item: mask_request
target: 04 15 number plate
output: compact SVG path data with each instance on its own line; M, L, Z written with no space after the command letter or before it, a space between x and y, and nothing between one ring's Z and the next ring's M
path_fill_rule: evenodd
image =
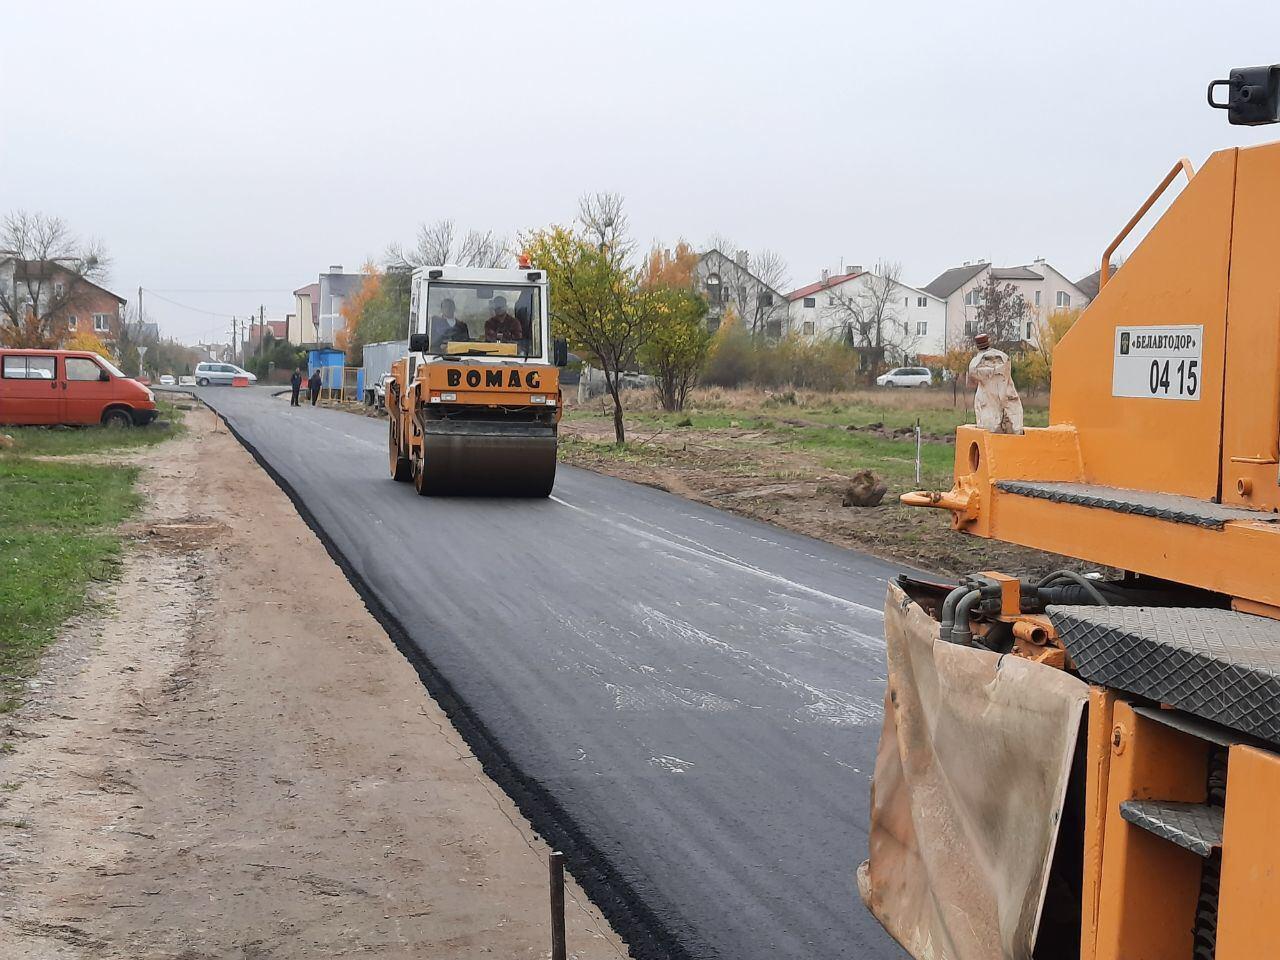
M1203 325L1178 325L1173 326L1124 326L1116 328L1113 368L1113 396L1122 397L1186 400L1200 400L1203 376L1202 353Z

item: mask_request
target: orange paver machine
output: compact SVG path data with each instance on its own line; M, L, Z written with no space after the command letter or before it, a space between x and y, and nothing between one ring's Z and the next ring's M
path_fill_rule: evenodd
M1048 426L1010 435L964 426L957 431L954 488L907 494L906 503L949 510L954 530L1058 553L1109 569L1085 574L1076 566L1033 580L996 572L975 573L951 588L903 578L891 586L886 611L888 682L884 728L873 783L869 859L858 872L862 899L907 951L917 958L1071 958L1077 960L1249 960L1280 954L1280 143L1218 151L1196 172L1185 159L1176 164L1102 257L1099 293L1055 349ZM1280 65L1237 70L1209 87L1210 104L1229 111L1231 123L1272 123L1280 116ZM1112 270L1111 254L1168 187L1185 177L1185 186L1119 270Z

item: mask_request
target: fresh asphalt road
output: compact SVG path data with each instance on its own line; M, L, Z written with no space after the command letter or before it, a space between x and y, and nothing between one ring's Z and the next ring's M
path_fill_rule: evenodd
M388 478L385 422L321 408L293 408L265 388L211 388L197 391L292 488L331 542L525 776L543 787L688 956L741 960L792 958L899 958L904 956L860 904L854 873L867 851L868 794L885 688L881 609L886 585L897 570L882 561L696 504L660 491L561 465L551 500L426 499Z

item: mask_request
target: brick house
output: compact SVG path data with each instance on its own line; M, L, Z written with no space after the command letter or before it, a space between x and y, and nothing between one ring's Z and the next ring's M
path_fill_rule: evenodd
M52 328L51 333L61 342L83 332L92 332L109 348L113 348L120 336L127 300L93 282L80 277L60 264L49 261L29 261L11 257L0 260L0 296L19 309L24 303L29 312L34 306L40 316L49 318Z

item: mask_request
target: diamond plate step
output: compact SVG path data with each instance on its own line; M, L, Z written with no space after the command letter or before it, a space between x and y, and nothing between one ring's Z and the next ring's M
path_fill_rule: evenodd
M1209 857L1214 850L1221 847L1223 832L1223 808L1204 804L1167 801L1131 800L1120 803L1120 811L1124 820L1195 853L1202 857Z
M1047 612L1083 680L1138 695L1275 744L1280 744L1280 621L1227 610L1196 608L1050 606Z

